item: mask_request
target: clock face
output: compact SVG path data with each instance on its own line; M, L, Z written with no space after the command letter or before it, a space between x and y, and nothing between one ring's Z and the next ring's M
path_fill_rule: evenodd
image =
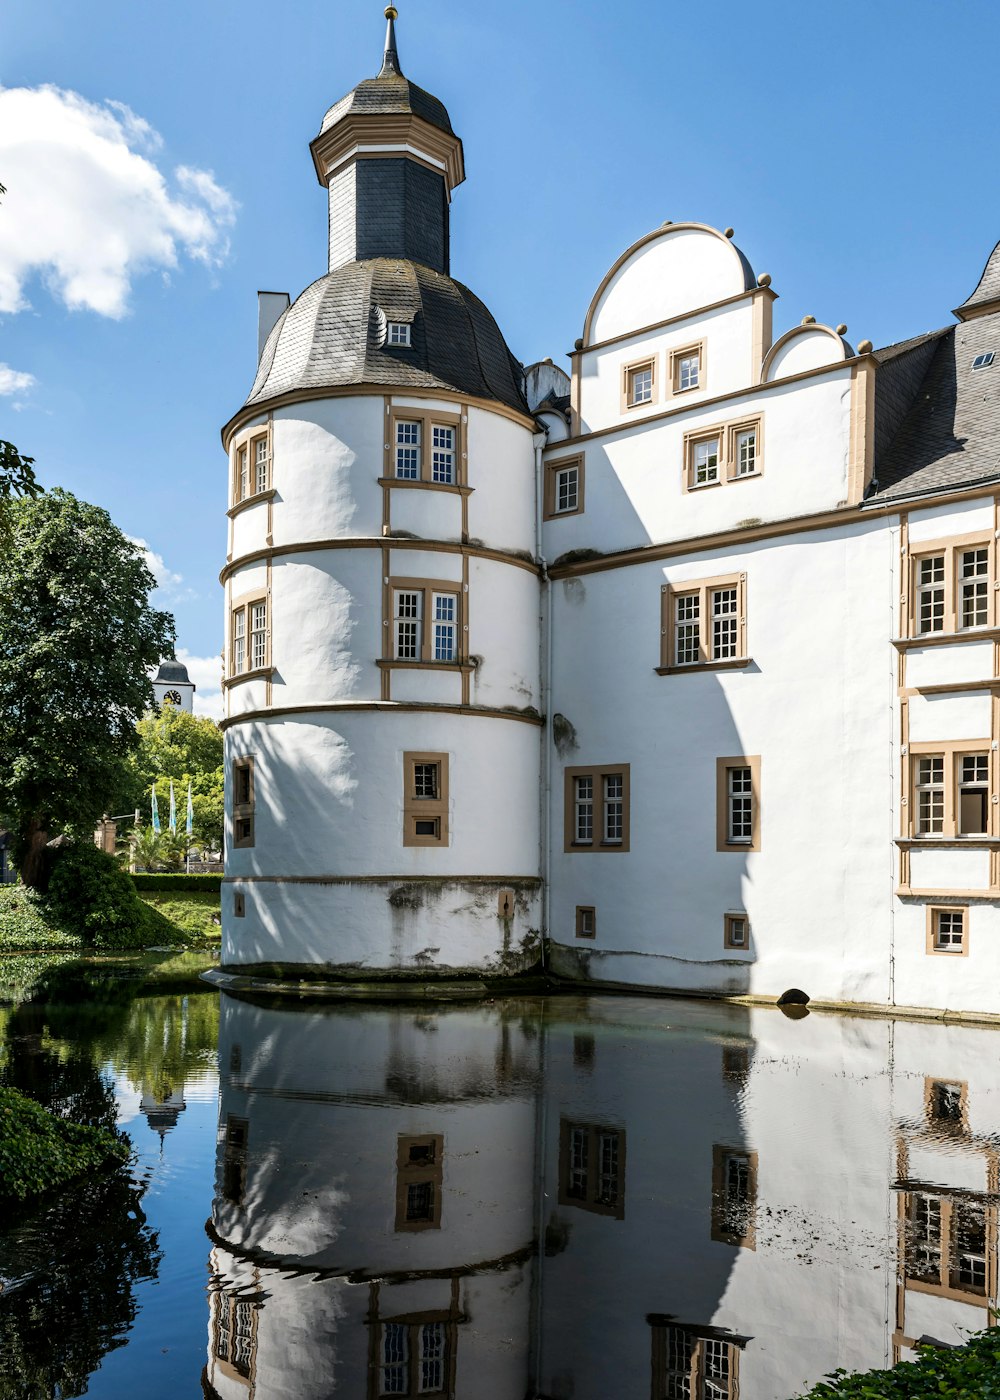
M182 698L179 692L175 690L171 690L166 692L163 698L164 703L168 703L179 706L182 704Z

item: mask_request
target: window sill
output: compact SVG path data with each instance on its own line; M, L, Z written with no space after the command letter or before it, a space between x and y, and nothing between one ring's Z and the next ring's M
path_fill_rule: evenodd
M727 484L732 484L748 480L760 479L764 472L759 469L753 472L738 474L734 474L727 476Z
M544 523L565 518L577 516L583 514L584 512L582 507L578 507L573 510L556 511L542 515Z
M699 383L683 387L676 386L671 389L671 397L677 397L696 392L707 387L703 384Z
M983 835L921 835L917 836L894 838L894 844L901 849L924 848L945 848L978 847L994 849L1000 848L1000 838Z
M428 481L421 479L398 478L392 477L378 477L378 484L386 488L422 489L459 495L465 497L471 495L474 489L469 486L455 483L445 483Z
M475 663L467 661L458 661L450 662L427 660L377 659L375 664L382 670L425 670L436 671L473 672L476 668Z
M697 483L689 483L687 487L688 493L696 492L721 486L725 484L722 479L715 480Z
M891 645L901 651L930 646L950 645L979 640L1000 640L1000 627L968 629L956 632L938 632L923 634L911 637L891 638Z
M748 656L687 665L663 666L654 668L656 675L676 675L688 673L699 673L724 670L734 670L746 668L752 664L752 657Z
M237 502L227 510L227 515L230 519L254 505L275 499L276 489L272 487L266 490L247 497Z
M254 679L269 678L273 675L275 667L267 666L224 678L221 686L225 690L237 685Z
M607 843L603 842L595 843L574 843L567 844L564 849L565 853L576 853L587 852L592 853L627 852L629 847L627 842Z

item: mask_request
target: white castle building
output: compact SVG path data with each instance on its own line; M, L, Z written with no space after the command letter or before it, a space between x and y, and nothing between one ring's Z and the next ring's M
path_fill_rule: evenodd
M568 376L549 362L522 370L484 304L449 275L450 194L464 179L463 150L442 104L402 75L390 10L383 69L330 108L310 149L329 198L330 269L297 298L261 293L258 372L248 399L223 429L231 478L226 590L227 883L223 906L223 965L231 971L338 979L499 977L533 963L589 984L771 999L797 987L817 1001L1000 1014L1000 618L997 614L1000 440L1000 246L950 326L879 351L809 317L775 340L771 277L756 274L728 231L670 221L631 245L590 299Z

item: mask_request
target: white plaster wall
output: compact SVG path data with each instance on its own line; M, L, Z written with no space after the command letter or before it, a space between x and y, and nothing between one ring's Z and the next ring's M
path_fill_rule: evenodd
M845 357L843 341L823 330L803 328L795 331L787 341L778 348L768 367L767 380L771 381L842 362Z
M906 654L906 686L914 688L949 683L990 679L993 673L993 642L986 640L965 642L951 646L946 645L909 649Z
M981 532L990 533L993 529L993 508L990 500L970 500L972 501L912 510L909 516L909 539L911 546L952 536Z
M272 705L279 706L374 698L380 695L380 674L374 662L383 654L381 554L378 550L340 550L281 556L273 562L271 601Z
M264 549L267 544L268 522L268 500L261 500L243 507L241 511L233 517L233 558L240 558Z
M712 405L585 443L586 492L584 513L545 523L542 543L546 557L553 560L569 550L588 549L604 552L681 539L734 528L742 522L782 520L833 509L846 500L850 415L850 370L835 369L817 378L760 390L723 405ZM750 417L762 413L762 475L684 492L684 434Z
M745 290L745 277L737 252L731 243L705 230L687 228L665 229L660 236L644 244L618 269L603 292L595 310L589 338L592 344L711 304Z
M911 696L908 703L909 713L909 737L911 743L920 743L972 739L989 741L991 728L991 698L988 692L977 692Z
M923 847L910 850L910 888L935 891L948 890L987 889L989 884L989 852L984 849L941 848L937 849Z
M633 423L658 412L692 406L707 398L742 390L756 382L760 366L752 363L753 327L753 303L750 299L689 318L649 335L632 337L579 356L580 408L583 431L594 431L619 423ZM670 351L704 340L703 370L698 388L674 396L669 373ZM656 359L653 403L622 411L621 402L625 367L650 358Z
M493 706L540 707L538 649L541 599L538 578L531 572L488 560L471 558L469 573L469 648L472 655L481 656L482 662L472 680L472 703Z
M469 533L471 538L497 549L528 552L533 557L535 546L536 499L533 431L501 415L473 406L469 410L468 436L469 442L468 481L474 489L468 500Z
M894 668L886 632L894 595L894 540L882 523L871 521L848 529L789 536L676 561L598 573L554 584L552 597L555 681L551 705L576 727L576 749L552 758L552 935L573 951L555 955L595 979L679 988L776 995L797 986L813 997L886 1002L891 868ZM749 664L745 670L659 676L661 584L746 573ZM631 764L631 851L562 853L564 766ZM747 853L716 851L716 758L742 755L761 756L761 850ZM723 914L746 910L753 932L750 956L723 950ZM598 935L593 944L571 937L576 904L596 906Z
M399 488L391 490L391 529L395 532L406 532L421 538L460 542L462 534L462 497L457 493L409 488Z
M274 410L272 480L276 493L274 504L274 541L276 545L348 536L379 536L382 529L382 493L376 482L383 472L383 402L381 394L315 400Z

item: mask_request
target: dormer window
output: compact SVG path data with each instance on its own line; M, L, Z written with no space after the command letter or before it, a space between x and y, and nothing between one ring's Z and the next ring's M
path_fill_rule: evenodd
M387 343L392 346L411 347L411 327L409 323L388 321L387 326Z
M989 351L977 355L973 361L972 368L975 372L989 367L993 364L995 356L995 352Z

